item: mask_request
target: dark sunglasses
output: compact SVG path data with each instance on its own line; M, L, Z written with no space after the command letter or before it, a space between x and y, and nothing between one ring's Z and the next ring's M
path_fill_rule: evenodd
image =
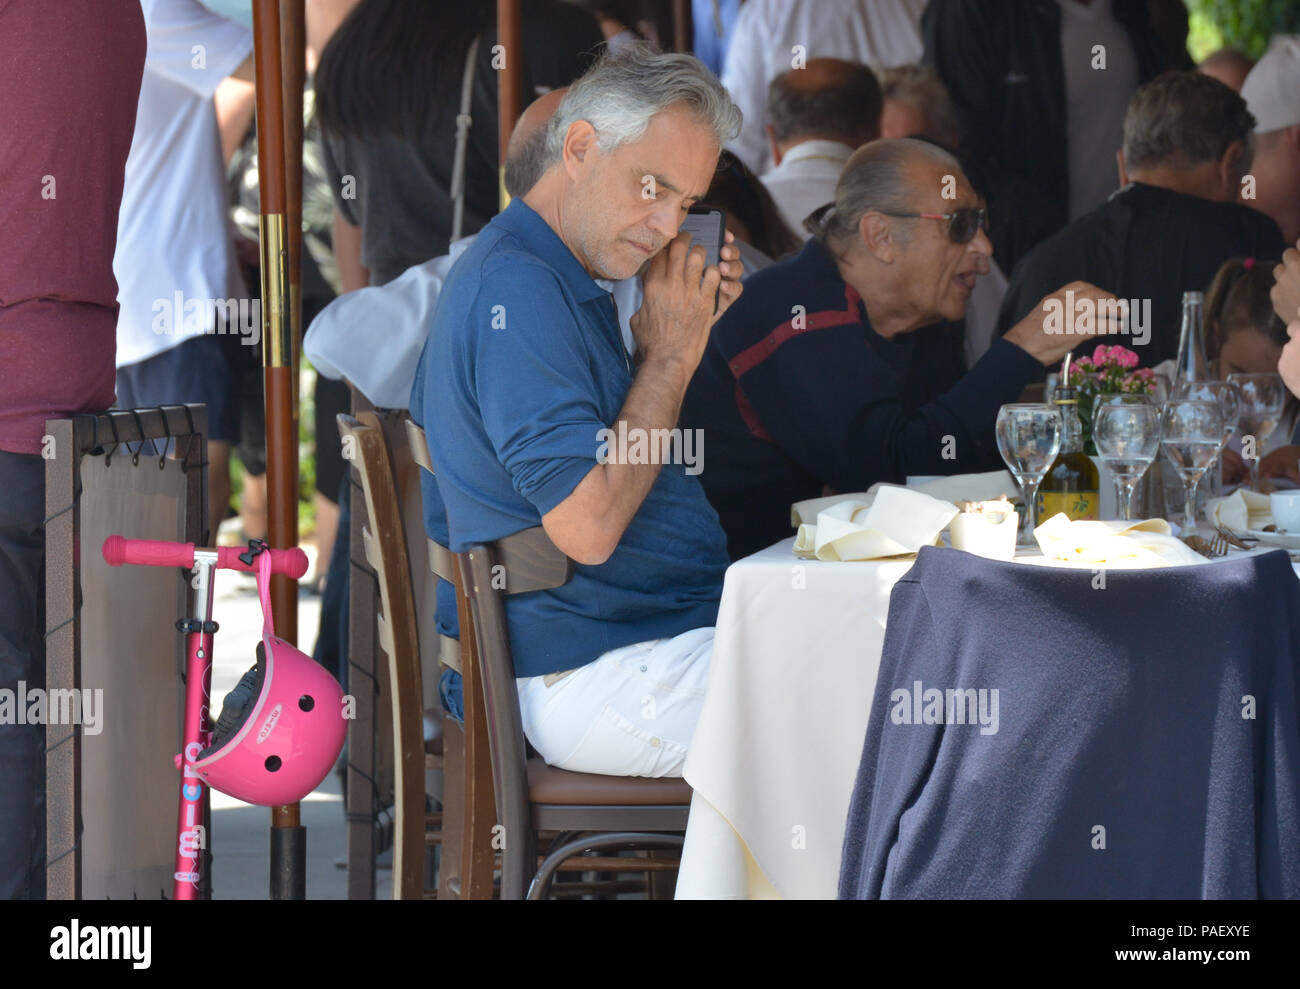
M901 218L922 218L948 221L947 231L949 239L955 244L964 245L973 240L979 230L989 231L988 223L987 208L981 207L966 207L947 213L884 213L884 215Z

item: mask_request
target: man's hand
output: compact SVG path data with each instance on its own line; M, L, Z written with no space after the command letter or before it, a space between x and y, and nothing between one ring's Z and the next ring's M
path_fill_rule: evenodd
M1300 396L1300 319L1292 321L1287 328L1290 339L1283 349L1279 360L1278 371L1286 385L1293 395Z
M1094 310L1093 329L1098 339L1122 330L1119 321L1127 316L1127 303L1087 282L1077 281L1068 284L1047 296L1019 323L1006 333L1005 339L1016 344L1045 365L1050 365L1060 360L1085 340L1074 328L1077 317L1075 310L1083 300L1089 300ZM1047 330L1049 313L1052 318L1052 333ZM1118 306L1097 304L1118 302Z
M1281 263L1274 270L1275 283L1269 293L1275 311L1283 322L1289 324L1300 318L1300 250L1293 246L1284 252Z
M1221 455L1222 471L1222 480L1225 485L1238 484L1249 480L1250 474L1250 469L1243 461L1239 454L1230 448L1224 448Z
M641 308L628 320L642 360L681 368L688 380L697 366L707 343L711 326L741 293L739 278L742 269L737 249L729 243L735 239L728 232L727 243L720 250L721 260L718 266L705 267L705 251L701 246L690 247L690 234L681 233L650 261L643 273L644 298ZM713 308L717 297L717 313Z

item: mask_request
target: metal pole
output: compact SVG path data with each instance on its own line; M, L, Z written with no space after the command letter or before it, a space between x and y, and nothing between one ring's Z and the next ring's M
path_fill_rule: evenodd
M500 201L503 209L508 199L504 187L504 168L508 145L515 123L523 111L522 92L522 78L523 56L519 0L497 0L497 28L498 43L503 47L505 58L498 77L499 155L499 177Z
M288 201L286 177L286 126L280 0L253 0L260 201L259 234L267 441L268 539L272 547L285 548L297 545L297 418L294 405L296 368L290 292ZM305 897L305 836L296 804L272 808L270 894L272 899L299 899ZM273 577L271 592L277 636L293 643L297 638L297 601L295 581ZM301 117L300 96L293 115Z

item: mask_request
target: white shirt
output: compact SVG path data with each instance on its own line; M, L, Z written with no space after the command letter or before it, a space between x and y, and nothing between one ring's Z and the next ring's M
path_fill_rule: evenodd
M174 347L190 335L210 330L215 323L214 308L207 300L226 299L243 290L234 266L227 217L225 175L212 92L252 51L252 35L245 27L211 13L195 0L141 0L147 31L147 49L132 145L127 159L113 268L118 284L117 367L137 363ZM176 312L177 292L184 303Z
M317 371L328 379L346 379L379 408L408 408L419 360L430 330L440 293L449 271L478 235L472 235L452 243L449 254L412 267L391 282L343 294L326 306L314 319L304 335L303 350ZM642 304L643 290L639 275L616 282L598 279L596 283L613 295L625 349L630 356L636 350L629 320ZM745 277L773 262L749 245L738 242Z
M757 174L762 175L770 163L765 132L768 85L777 75L794 68L794 45L802 46L799 54L804 61L827 57L859 62L875 69L919 62L924 52L919 23L928 0L751 0L741 6L724 63L721 80L744 115L740 136L726 146Z
M807 239L808 234L803 225L804 218L821 206L833 201L840 174L854 149L840 142L823 140L810 140L796 145L783 156L781 163L762 176L761 180L775 202L781 215L791 230Z
M1086 7L1072 0L1057 0L1061 11L1061 49L1066 89L1069 220L1074 220L1098 207L1119 186L1115 153L1122 146L1123 122L1130 99L1138 84L1138 64L1128 32L1111 14L1111 0L1094 0ZM1104 68L1094 68L1094 62L1104 54ZM1105 51L1093 53L1097 45Z

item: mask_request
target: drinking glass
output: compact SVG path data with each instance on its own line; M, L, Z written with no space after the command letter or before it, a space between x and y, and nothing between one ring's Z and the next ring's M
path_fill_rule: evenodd
M1009 404L1001 407L996 422L996 435L999 452L1019 484L1026 511L1018 539L1018 546L1034 546L1033 531L1037 525L1036 497L1038 488L1059 452L1063 433L1063 422L1058 408L1043 404Z
M1132 521L1134 493L1139 482L1154 460L1160 444L1161 424L1159 411L1144 395L1110 395L1094 409L1093 439L1098 451L1098 459L1104 462L1114 479L1117 501L1123 520Z
M1228 381L1236 383L1241 395L1240 416L1240 432L1243 437L1250 436L1254 437L1255 456L1249 459L1251 470L1251 490L1259 491L1259 463L1266 440L1276 428L1281 418L1286 392L1281 377L1275 373L1234 373L1229 375Z
M1183 382L1176 387L1171 397L1175 399L1187 399L1201 401L1213 401L1218 403L1224 416L1223 438L1210 471L1212 488L1210 493L1221 489L1217 487L1216 477L1221 478L1220 458L1228 441L1237 428L1241 412L1241 392L1236 381L1204 380Z
M1162 417L1162 445L1184 481L1186 506L1184 528L1190 534L1196 527L1195 502L1197 484L1215 457L1222 441L1223 414L1218 402L1185 399L1177 400L1172 399L1165 405Z

